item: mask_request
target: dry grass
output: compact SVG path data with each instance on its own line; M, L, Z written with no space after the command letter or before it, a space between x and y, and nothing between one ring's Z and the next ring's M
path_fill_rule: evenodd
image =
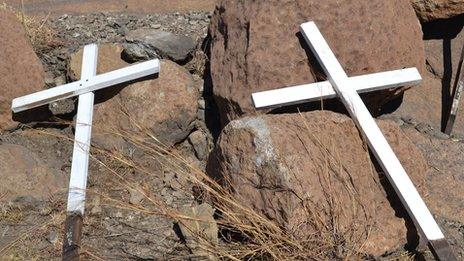
M48 46L54 42L55 36L55 32L48 26L47 22L49 18L49 14L45 17L38 17L26 15L23 7L23 10L18 10L13 8L9 6L5 3L0 4L0 9L8 10L14 13L19 20L22 24L24 28L28 38L35 51L38 51Z
M365 257L363 251L365 242L369 236L370 225L368 219L362 226L354 224L347 226L341 226L341 221L349 215L362 214L363 209L356 197L355 192L352 196L352 206L341 205L339 192L334 191L332 185L336 178L329 174L329 167L343 171L343 164L339 162L338 157L327 152L326 161L322 166L319 174L321 181L327 189L325 192L326 200L321 204L302 198L300 203L303 210L301 227L296 227L292 230L286 229L242 203L237 197L203 172L191 164L174 150L165 146L147 130L141 128L134 122L132 123L139 128L139 132L122 132L115 130L105 130L109 134L122 137L135 148L142 151L147 157L189 181L196 190L202 192L201 199L214 199L210 201L221 215L216 221L220 229L220 243L211 242L205 235L192 231L201 250L220 259L230 260L358 260ZM148 179L155 174L153 170L141 164L121 151L110 152L97 148L92 148L92 159L111 174L116 187L120 187L128 191L134 190L144 196L143 203L135 205L122 198L101 190L88 190L88 196L99 196L102 205L114 207L147 215L162 216L180 224L193 220L205 222L209 221L187 216L179 210L169 206L157 193L146 186L140 186L138 181L125 174L129 170L143 174ZM100 260L99 250L85 245L81 252L89 259ZM64 221L64 211L55 215L53 219L43 227L62 227L59 222ZM3 254L15 249L19 242L28 240L32 235L27 233L1 252ZM310 228L311 236L300 237L296 231ZM64 209L62 203L56 203L58 208ZM70 137L59 137L71 141ZM359 209L353 213L347 210ZM47 135L57 135L48 133L41 133ZM346 190L350 191L349 184ZM60 245L55 250L59 251ZM179 257L180 260L187 257Z
M205 199L215 207L220 214L220 218L216 220L220 228L221 234L221 243L215 245L203 235L196 233L196 239L203 251L214 255L222 259L239 260L320 260L333 259L344 260L358 259L364 256L363 249L370 232L370 224L358 197L349 184L344 184L352 199L352 206L341 205L340 193L333 190L332 185L336 178L329 174L329 167L333 171L343 171L343 165L335 155L326 154L327 159L319 174L323 184L327 189L325 193L326 199L324 203L316 203L301 197L301 204L303 211L300 225L290 230L283 227L244 204L241 200L202 171L192 165L185 159L173 150L165 146L147 130L143 130L136 122L131 122L141 130L136 134L132 132L122 133L115 130L106 130L111 133L121 136L134 147L140 150L167 169L188 180L196 190L203 192L200 198ZM145 168L129 157L120 152L110 154L106 151L94 149L95 154L103 155L106 160L94 158L117 178L119 185L128 190L135 190L144 196L148 204L135 206L103 194L98 195L113 205L125 209L130 209L150 215L160 215L182 223L196 218L186 216L178 210L170 207L152 191L139 187L136 181L129 179L115 170L114 166L122 166L131 168L148 176L153 175L153 170ZM366 216L365 224L350 224L346 226L341 225L342 218L350 218L354 221L349 215ZM299 229L309 229L313 234L308 238L307 232L303 238L297 234ZM210 222L205 219L201 222Z

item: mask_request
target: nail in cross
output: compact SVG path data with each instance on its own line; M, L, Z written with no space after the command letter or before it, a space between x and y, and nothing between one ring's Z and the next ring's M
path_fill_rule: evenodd
M421 80L419 72L414 68L355 77L348 77L314 22L308 22L300 25L300 30L323 69L328 77L329 81L325 82L291 87L252 94L253 102L257 108L268 108L317 100L323 98L330 98L338 96L342 101L355 123L366 138L370 148L376 157L386 175L421 234L425 236L436 258L440 260L456 260L441 230L421 197L368 110L356 91L362 92L418 84Z
M96 44L92 44L84 47L82 63L81 80L14 99L12 103L12 109L15 113L64 99L79 95L74 145L69 188L65 234L63 245L63 260L74 260L78 257L85 203L89 158L94 99L94 91L137 79L160 72L160 64L158 59L148 61L100 75L96 75L98 55L98 49Z

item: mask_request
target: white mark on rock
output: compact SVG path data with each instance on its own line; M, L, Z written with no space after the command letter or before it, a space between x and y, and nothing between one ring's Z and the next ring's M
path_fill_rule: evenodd
M255 160L255 165L260 168L264 163L269 162L272 160L276 160L277 157L275 153L274 148L267 123L262 118L254 117L252 118L246 118L239 120L231 122L232 128L237 129L247 129L251 131L254 135L253 142L255 146L256 157Z

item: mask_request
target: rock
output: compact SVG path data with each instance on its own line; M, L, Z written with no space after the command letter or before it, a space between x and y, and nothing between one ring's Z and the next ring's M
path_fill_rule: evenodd
M145 197L138 189L131 189L130 192L130 198L129 200L130 204L135 205L139 205Z
M124 49L122 55L123 55L123 59L127 61L132 63L133 62L143 61L155 58L159 58L159 57L156 52L156 51L146 48L145 48L140 44L128 43L130 44L125 44L123 45Z
M194 260L219 260L213 254L202 248L202 244L207 246L211 244L218 244L218 227L214 218L214 214L215 210L207 203L196 206L185 206L182 210L182 214L190 219L184 219L179 221L179 226L184 237L187 245L195 256Z
M428 163L429 167L425 173L425 184L430 194L427 198L426 202L434 213L439 216L446 219L459 221L464 223L464 174L461 169L464 169L464 157L462 153L464 150L464 143L447 140L431 139L429 135L421 133L411 128L406 128L405 132L407 136L421 151Z
M450 140L445 140L433 139L428 135L420 133L412 128L406 128L405 132L408 137L421 151L428 163L429 167L424 177L426 186L429 194L425 200L432 213L441 221L441 227L445 235L449 242L455 241L458 244L451 244L453 251L457 256L459 261L464 258L463 234L464 224L464 174L462 170L464 169L464 157L462 152L464 151L464 143ZM462 224L458 226L449 226L454 223Z
M195 49L196 45L193 39L189 37L182 35L178 35L160 30L152 29L137 29L129 32L126 36L126 40L131 43L136 43L144 47L147 53L156 52L164 58L168 58L173 60L177 62L185 62L190 55Z
M46 199L50 196L56 193L63 192L67 183L67 176L59 171L49 168L38 155L30 151L26 148L18 145L4 143L0 145L0 178L2 181L0 184L0 195L3 195L2 200L11 200L17 197L31 196L38 199Z
M200 160L205 160L209 152L208 145L208 143L206 135L201 130L197 130L191 134L190 135L188 139L195 152L196 157Z
M464 39L464 19L449 19L451 20L436 21L423 25L426 60L429 67L428 70L441 79L445 78L449 83L454 84L454 80L461 55Z
M323 74L299 32L299 25L310 20L315 21L334 52L349 76L404 68L414 66L424 72L424 52L420 25L409 2L405 0L385 1L381 0L365 1L310 1L298 0L244 1L222 0L217 4L210 31L212 37L211 52L211 72L214 96L219 107L223 124L245 114L256 113L251 100L251 93L299 84L310 83L321 79ZM377 111L380 105L400 94L403 89L367 95L365 99L372 110Z
M167 146L171 146L185 140L193 129L197 111L197 101L199 97L197 83L187 71L180 66L170 61L161 61L161 73L155 78L151 78L136 82L126 86L118 86L103 90L97 94L97 102L102 102L95 106L94 117L94 127L93 142L107 149L121 148L125 145L123 137L127 138L131 135L146 137L146 131ZM128 66L121 58L122 46L118 45L102 45L99 49L98 73L102 73ZM70 74L75 74L80 71L79 65L81 58L80 51L71 58Z
M413 6L415 10L417 15L422 22L427 22L440 19L446 19L454 17L459 15L464 14L464 1L460 0L411 0Z
M52 230L53 231L50 231L47 237L47 241L52 244L55 245L58 241L58 236L56 231Z
M123 50L122 46L118 44L100 44L98 47L98 57L97 74L100 74L125 67L129 65L121 59L121 54ZM83 48L72 54L69 62L68 71L68 77L73 81L81 80L80 79L82 64L82 60Z
M449 113L449 109L443 108L442 95L443 95L442 88L442 81L441 81L429 73L424 75L421 86L412 88L406 92L405 92L401 106L392 114L394 115L406 118L412 118L418 123L416 124L426 123L437 131L442 130L446 123L447 116ZM453 130L453 134L458 135L464 135L464 117L459 117L458 114ZM464 111L464 103L461 102L459 110L460 112Z
M208 163L207 173L221 182L243 206L248 206L281 226L291 235L304 239L310 237L324 238L325 232L331 233L335 230L348 231L366 245L361 250L376 256L401 246L407 241L407 229L404 218L405 213L384 175L377 173L364 143L357 129L351 119L343 115L326 111L308 112L310 113L257 116L244 118L230 122L223 130ZM378 121L383 132L403 165L423 196L428 196L423 187L426 164L420 152L405 136L395 123L388 121ZM337 228L319 227L311 212L316 211L323 223L330 224L331 220L337 220ZM361 245L352 245L353 249L360 249ZM334 237L345 237L341 234Z
M12 99L28 94L39 91L43 88L45 84L44 80L45 74L41 63L30 44L23 27L21 23L14 14L4 9L0 9L0 42L1 49L0 56L0 89L2 90L0 94L0 130L4 130L11 129L17 126L17 122L14 122L12 118L11 105ZM28 114L33 116L34 111L28 111Z
M75 108L75 100L73 99L66 99L64 100L60 100L49 104L48 106L53 115L57 116L69 114L74 112Z

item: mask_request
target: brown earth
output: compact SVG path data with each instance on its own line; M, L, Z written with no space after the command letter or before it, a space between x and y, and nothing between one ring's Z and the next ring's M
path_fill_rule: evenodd
M224 129L209 162L208 173L221 181L228 187L241 203L254 209L287 229L290 234L303 238L314 237L320 238L327 227L318 227L312 211L316 211L325 224L332 224L338 232L337 237L346 239L344 247L358 249L377 256L398 247L409 239L408 229L401 206L383 174L378 174L364 143L352 121L346 116L330 112L311 112L300 114L285 114L247 117L233 121ZM420 152L392 121L377 121L393 149L423 196L428 197L428 192L423 188L426 163ZM358 241L351 241L356 237Z
M68 13L78 14L79 13L112 12L137 13L143 14L168 12L209 11L214 9L215 0L172 0L168 1L164 0L120 0L116 1L112 0L36 0L24 0L25 13L39 15L45 15L49 14L56 15L60 15ZM21 0L4 0L4 2L16 8L21 9Z
M251 100L251 93L321 80L324 75L321 71L305 42L299 33L298 24L314 20L349 76L398 69L411 66L418 67L421 72L425 71L425 58L420 24L408 0L386 1L382 0L364 1L296 1L292 0L254 1L243 1L223 0L218 3L211 25L212 44L211 51L211 65L213 92L221 114L221 120L224 124L245 114L256 113ZM381 104L399 94L402 90L393 90L366 96L366 100L375 113Z

